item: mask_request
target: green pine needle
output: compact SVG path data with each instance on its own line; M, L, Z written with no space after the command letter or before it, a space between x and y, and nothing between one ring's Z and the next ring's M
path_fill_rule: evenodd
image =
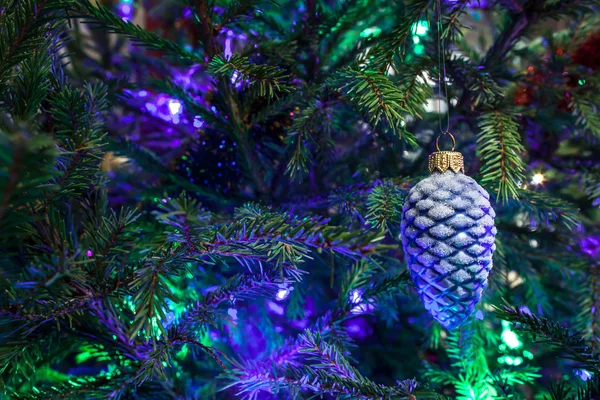
M393 84L385 74L372 70L363 70L356 66L352 66L340 70L327 80L327 86L342 91L355 106L368 118L371 125L383 130L389 129L396 135L401 138L410 146L417 146L416 136L404 129L406 123L404 117L410 111L406 108L404 93Z
M258 97L277 98L283 94L287 93L293 88L286 84L289 76L284 70L271 66L255 64L251 64L248 58L235 54L228 59L220 55L215 56L210 63L207 72L216 77L228 79L232 85L240 85L255 93Z
M477 155L483 164L481 170L482 182L492 184L496 187L498 201L503 202L518 198L520 186L525 179L525 164L523 158L524 148L521 142L518 124L513 116L499 111L491 111L483 114L479 119L480 132L477 139Z

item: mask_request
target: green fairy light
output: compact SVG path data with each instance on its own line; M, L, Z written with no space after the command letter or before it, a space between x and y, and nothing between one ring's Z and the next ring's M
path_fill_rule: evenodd
M521 364L522 364L523 360L521 357L515 357L513 360L513 365L517 366Z
M584 85L586 82L586 80L584 79L580 79L579 81L578 79L578 84L580 85Z
M377 27L371 27L367 28L360 33L360 36L364 38L371 37L378 37L381 32L381 28Z
M428 22L424 20L420 20L412 25L411 30L414 36L415 35L420 36L426 36L429 30L429 24Z
M519 348L522 344L519 339L516 333L510 329L510 323L506 321L502 321L503 330L501 336L501 337L504 342L509 348L514 349Z
M423 54L425 49L423 45L421 44L416 44L414 47L414 53L417 55L421 55Z
M184 344L181 348L176 354L176 356L177 358L182 360L185 359L189 349L187 344Z
M533 360L534 355L530 351L524 350L523 352L523 356L531 360L532 358Z

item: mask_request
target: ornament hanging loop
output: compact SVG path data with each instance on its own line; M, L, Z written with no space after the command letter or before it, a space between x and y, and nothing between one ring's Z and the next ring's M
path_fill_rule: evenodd
M452 143L452 147L450 151L453 152L454 152L456 144L456 142L454 137L449 131L445 131L436 137L436 148L437 152L441 152L442 151L439 146L439 141L441 137L445 135L449 135L451 139Z

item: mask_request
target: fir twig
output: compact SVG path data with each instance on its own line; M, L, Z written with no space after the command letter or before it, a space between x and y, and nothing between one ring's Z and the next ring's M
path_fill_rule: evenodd
M480 133L477 139L477 154L483 164L481 171L483 183L492 183L497 184L498 200L502 202L518 197L519 187L525 179L524 173L525 165L522 156L524 149L520 138L519 127L513 116L497 111L493 111L482 115L479 121Z
M354 66L345 68L337 72L333 77L328 79L327 85L335 89L343 91L356 106L369 118L369 122L374 126L383 129L389 128L395 134L412 146L416 146L416 139L414 135L404 129L405 123L403 114L408 113L408 109L404 106L404 94L392 84L388 77L379 72L371 70L362 70Z
M499 318L518 324L516 328L520 331L530 333L534 339L541 338L543 342L566 353L565 357L573 360L579 363L587 369L595 374L600 373L600 354L594 352L591 348L586 345L584 340L578 332L573 333L556 322L550 321L509 305L505 305L500 307L496 307L496 313Z

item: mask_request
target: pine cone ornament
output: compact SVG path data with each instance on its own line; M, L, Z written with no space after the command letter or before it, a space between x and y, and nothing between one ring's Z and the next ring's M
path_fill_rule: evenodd
M492 256L495 249L494 239L496 232L494 224L495 213L490 204L488 193L470 177L464 175L463 158L461 152L437 152L429 156L429 168L431 175L414 186L409 193L403 208L401 229L403 246L411 275L423 304L433 317L447 329L453 329L463 324L473 312L487 285L487 279L492 266Z

